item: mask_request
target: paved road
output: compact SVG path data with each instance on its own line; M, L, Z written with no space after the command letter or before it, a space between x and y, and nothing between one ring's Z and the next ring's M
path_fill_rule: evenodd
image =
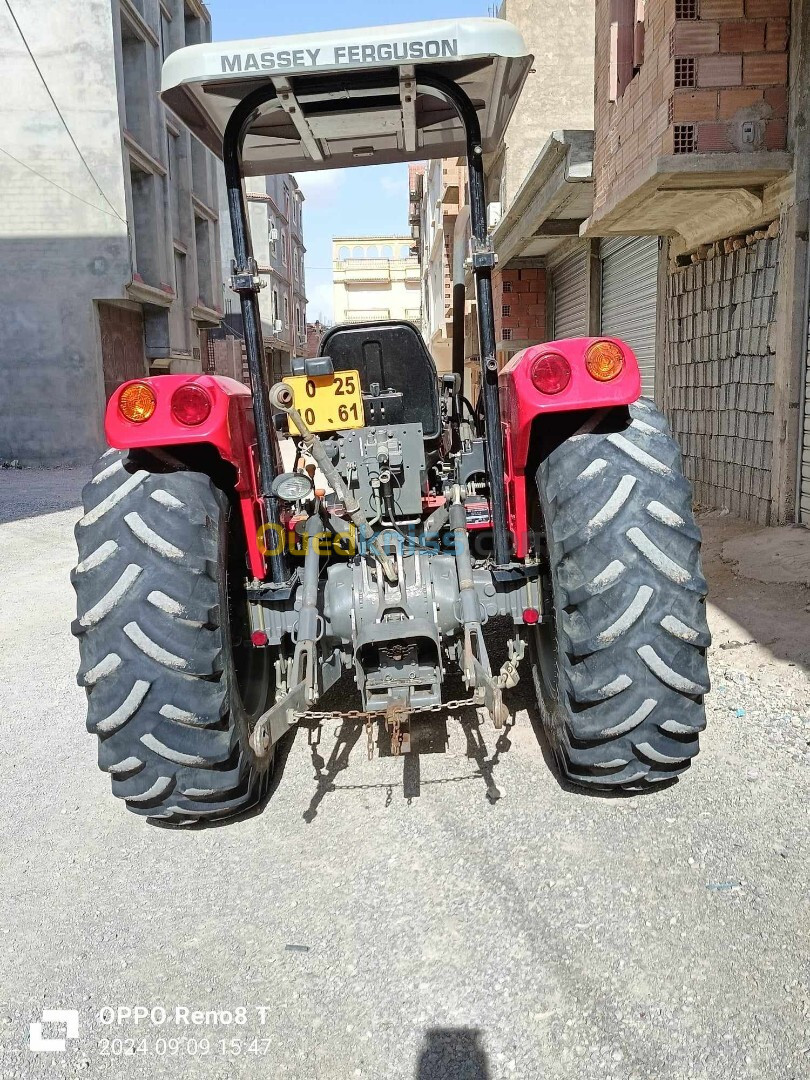
M804 1078L810 1070L810 973L808 969L808 761L810 687L800 667L752 678L730 666L731 652L719 654L703 756L682 783L638 799L587 797L561 788L543 757L527 695L513 697L517 723L500 741L468 715L447 724L447 752L421 754L417 767L390 758L366 762L364 740L325 730L314 757L303 730L288 752L273 798L263 812L229 827L173 832L150 827L113 801L83 725L83 698L73 679L78 653L68 630L74 601L68 580L79 473L0 473L0 554L5 575L0 600L0 739L3 800L0 859L0 1077L261 1077L303 1080L455 1080L636 1078ZM30 1052L28 1027L45 1009L78 1009L80 1033L63 1054ZM103 1023L110 1010L135 1006L166 1010L165 1024ZM186 1024L176 1008L209 1011L208 1024ZM66 1031L46 1024L45 1039Z

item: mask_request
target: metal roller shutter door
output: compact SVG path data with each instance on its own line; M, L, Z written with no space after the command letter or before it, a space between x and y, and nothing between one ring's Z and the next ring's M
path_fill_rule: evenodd
M588 332L588 312L587 308L588 288L588 259L589 245L585 243L577 245L560 258L559 262L551 264L553 299L553 317L554 323L553 334L555 339L586 336Z
M643 395L654 397L658 263L659 251L658 237L647 237L617 237L603 240L600 249L602 268L601 303L601 330L604 335L622 339L635 351L640 366Z

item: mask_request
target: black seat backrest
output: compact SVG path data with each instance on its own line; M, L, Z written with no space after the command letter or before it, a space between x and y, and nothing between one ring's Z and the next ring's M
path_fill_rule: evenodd
M402 423L422 423L425 441L437 439L441 432L441 422L438 379L435 364L420 333L412 323L393 321L368 324L341 324L328 331L321 341L319 355L331 357L335 371L359 370L363 394L372 394L372 384L378 384L381 391L394 390L404 395Z

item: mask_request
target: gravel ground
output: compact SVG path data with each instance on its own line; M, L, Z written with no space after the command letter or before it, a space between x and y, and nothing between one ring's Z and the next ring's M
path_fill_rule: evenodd
M314 751L304 729L287 750L273 798L262 812L226 827L174 832L150 827L113 801L84 728L83 695L74 682L78 648L68 632L74 603L69 581L80 472L0 472L0 554L7 584L0 597L0 734L4 803L0 846L0 1077L263 1077L303 1080L457 1080L635 1078L725 1080L805 1077L810 1069L810 973L808 969L808 811L810 684L801 664L746 669L733 649L717 651L703 755L680 783L642 798L589 797L563 788L546 762L527 688L513 691L514 725L501 737L466 713L434 731L417 760L367 759L357 730L324 730ZM29 1026L45 1009L79 1010L79 1035L62 1054L29 1051ZM105 1010L166 1009L166 1023L113 1017ZM185 1023L178 1009L208 1010L207 1023Z

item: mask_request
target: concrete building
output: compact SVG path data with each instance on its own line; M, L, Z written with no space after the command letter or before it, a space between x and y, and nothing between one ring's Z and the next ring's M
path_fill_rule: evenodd
M411 321L422 328L421 279L418 258L410 253L414 240L409 236L344 236L333 238L334 323L376 321L394 319Z
M272 383L289 372L291 357L305 353L307 341L306 318L305 255L303 232L303 210L304 196L293 175L282 174L266 177L247 177L245 183L252 239L260 276L265 286L259 295L259 300L269 377ZM234 254L229 224L223 231L222 256L224 287L223 305L228 316L224 327L226 335L235 332L237 337L241 335L241 315L238 297L228 287ZM227 224L227 200L223 180L221 187L221 214ZM214 364L220 353L216 346Z
M440 372L452 371L454 266L456 229L467 180L466 164L435 159L425 166L412 166L409 171L412 237L417 248L422 280L423 335Z
M3 134L0 170L3 210L0 220L0 373L4 389L0 405L0 458L46 464L88 461L103 445L103 415L106 398L123 380L151 373L201 370L208 328L218 325L222 305L216 160L161 103L158 95L162 59L181 46L211 40L210 15L198 0L65 0L55 5L44 0L16 4L17 25L5 5L0 12L0 66L4 74L0 118Z
M547 339L551 330L548 260L577 240L581 223L592 211L591 173L594 84L594 7L590 0L575 0L562 6L549 0L505 0L497 14L518 26L536 60L498 153L486 160L489 223L499 263L493 277L498 362L502 364L521 349ZM470 275L464 272L470 237L466 162L433 160L426 165L424 179L411 175L411 225L420 251L428 332L434 356L447 365L452 352L452 298L454 289L466 285L465 321L466 392L476 396L480 372L476 305Z

